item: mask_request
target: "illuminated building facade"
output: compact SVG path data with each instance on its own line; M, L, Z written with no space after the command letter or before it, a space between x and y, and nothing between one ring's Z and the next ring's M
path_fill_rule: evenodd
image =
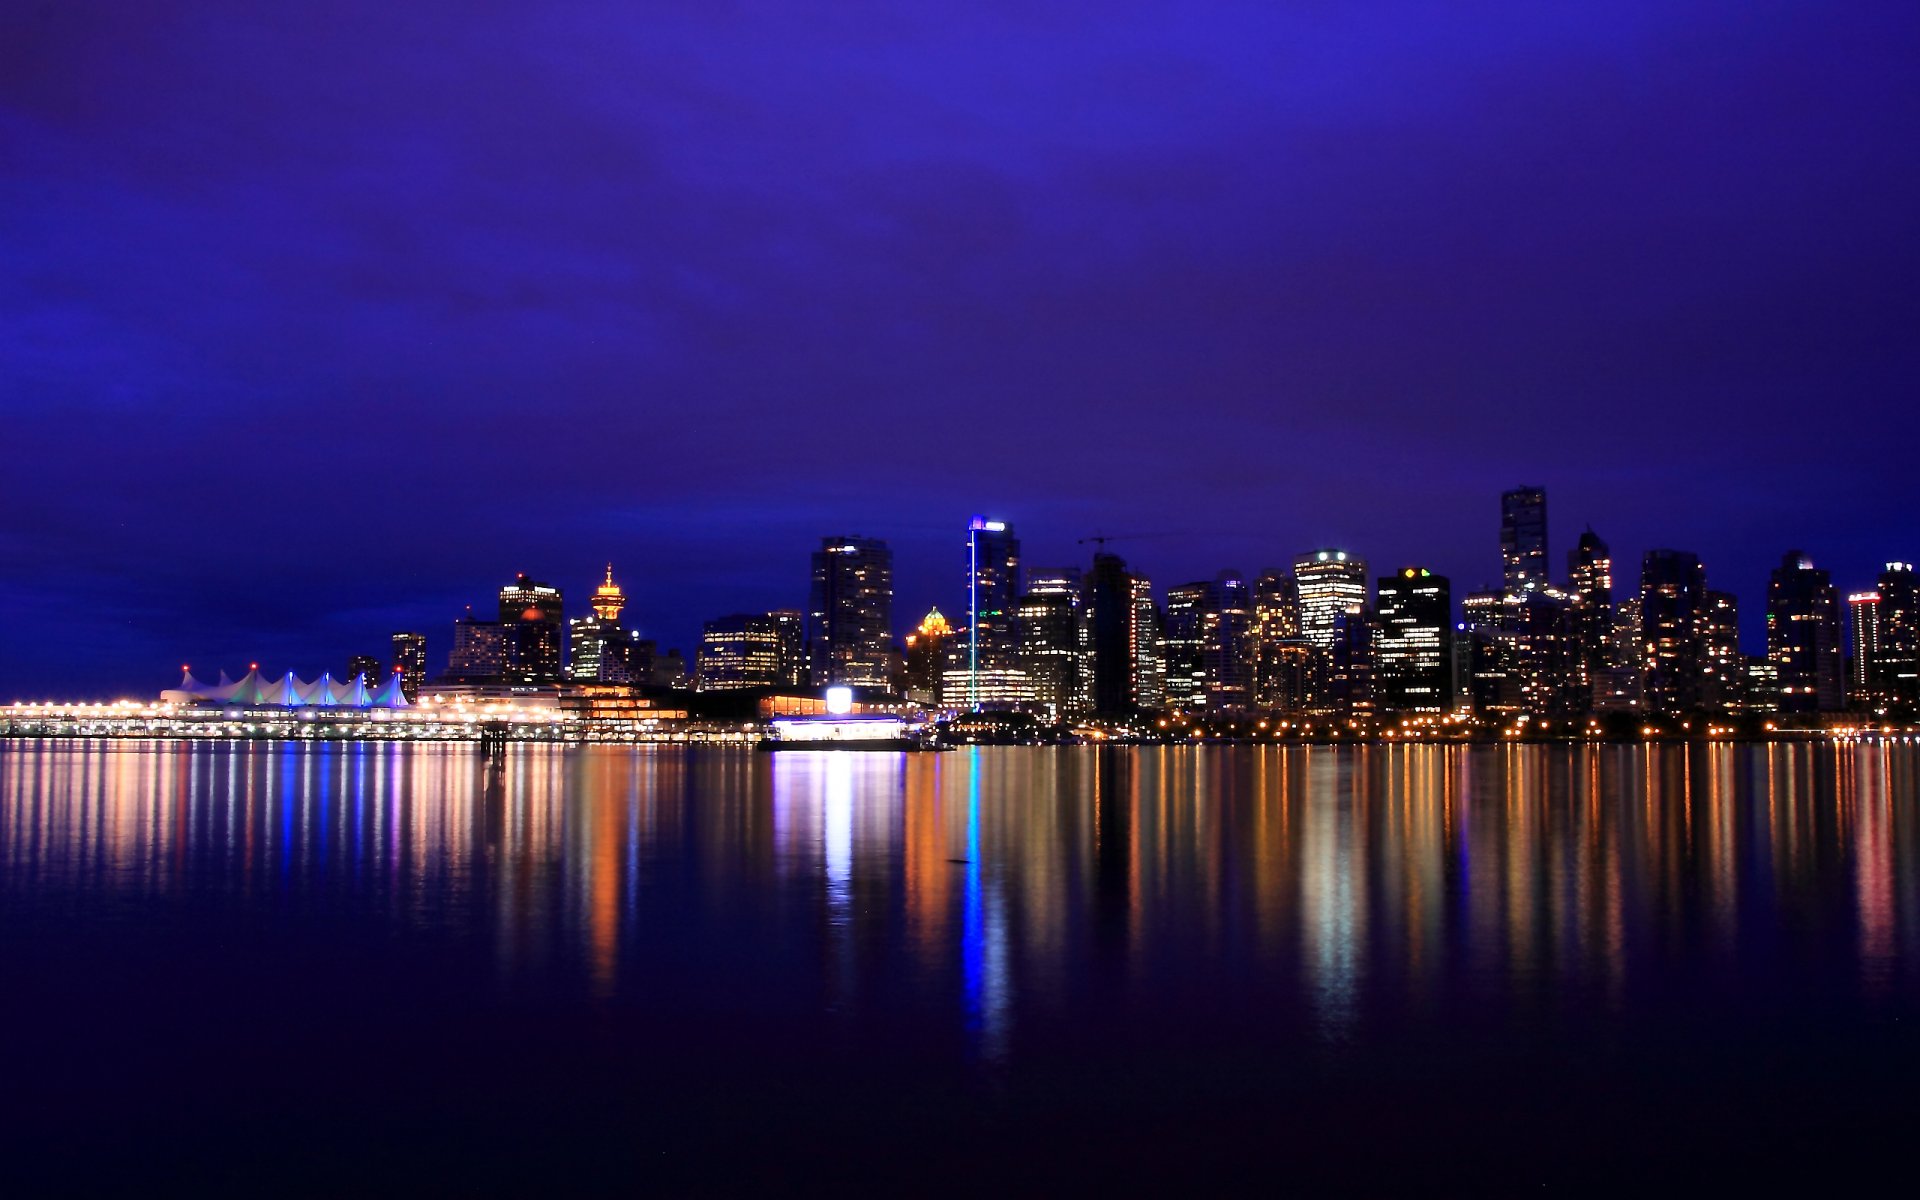
M1232 711L1251 708L1251 595L1243 576L1228 570L1211 581L1194 583L1169 589L1165 613L1166 703L1169 707Z
M1249 663L1254 708L1272 713L1293 714L1304 712L1314 693L1314 651L1302 636L1297 583L1290 573L1269 569L1256 578L1252 588Z
M782 684L781 630L771 614L732 614L705 623L696 657L694 690L709 691L772 687Z
M1702 707L1705 657L1702 623L1706 589L1704 568L1697 556L1684 550L1656 549L1644 553L1641 572L1640 611L1645 706L1654 713L1677 714Z
M1164 634L1162 640L1165 665L1165 705L1175 709L1190 709L1204 706L1205 673L1202 645L1202 625L1208 602L1209 584L1203 581L1168 588L1164 612Z
M1702 611L1703 665L1702 700L1707 709L1717 711L1739 711L1743 704L1747 682L1744 657L1740 651L1737 598L1730 592L1710 590L1705 593Z
M1849 630L1848 688L1850 703L1864 709L1872 709L1881 702L1878 661L1879 655L1880 597L1877 592L1850 593L1846 598Z
M1799 550L1789 551L1772 574L1769 587L1767 617L1768 657L1778 670L1781 713L1839 712L1845 706L1838 594L1826 571L1815 568L1811 559Z
M774 624L779 637L780 658L778 671L780 684L800 688L807 686L808 676L806 657L806 614L796 609L776 609L767 614Z
M1568 557L1568 591L1571 605L1569 617L1575 658L1583 682L1589 686L1596 675L1617 662L1613 644L1614 601L1612 561L1609 546L1589 527L1582 534Z
M1020 543L1008 523L975 515L969 523L966 550L968 619L967 638L967 701L971 705L1014 701L1007 686L1019 665L1019 638L1014 610L1021 592Z
M519 573L514 582L502 588L499 594L499 622L505 633L506 662L504 675L508 684L533 684L557 682L562 678L563 658L562 644L563 600L560 589Z
M415 701L426 679L427 669L427 640L425 635L417 632L402 631L391 634L393 668L400 676L403 693L409 702Z
M1504 583L1507 591L1518 593L1532 590L1549 583L1546 496L1543 488L1524 486L1503 493L1501 499L1501 545Z
M1365 561L1343 550L1328 548L1307 553L1295 558L1294 573L1300 613L1301 636L1321 654L1330 654L1333 645L1335 626L1340 615L1369 602L1369 583Z
M1920 714L1920 588L1916 587L1915 566L1906 562L1887 563L1878 581L1879 609L1878 652L1875 659L1877 688L1889 709L1909 718Z
M836 685L885 689L891 685L892 555L884 540L855 536L823 538L821 548L812 555L812 582L808 621L808 660L811 683L817 687Z
M1135 574L1130 585L1129 640L1132 667L1130 684L1133 703L1139 709L1153 712L1166 706L1166 664L1164 640L1165 628L1163 611L1153 597L1150 579Z
M1408 567L1377 580L1373 659L1374 696L1380 709L1385 712L1442 714L1452 710L1453 620L1449 580L1424 568Z
M369 655L356 655L349 658L343 678L350 681L361 677L369 689L381 686L388 674L377 657Z
M570 649L567 677L574 682L616 685L648 682L646 670L639 661L645 656L636 653L636 636L621 623L626 598L613 578L609 563L601 584L597 586L590 600L591 615L569 621Z
M1092 632L1084 611L1082 578L1076 569L1029 573L1027 587L1017 603L1016 624L1019 641L1019 663L1027 687L1029 703L1057 719L1080 715L1092 707L1090 644Z
M1329 655L1326 712L1355 719L1368 716L1375 711L1374 677L1374 640L1375 626L1372 612L1364 605L1340 614L1336 619L1333 647Z
M455 621L446 679L451 682L470 683L500 682L504 677L507 663L507 630L500 622L480 620L469 613Z
M905 637L905 687L907 699L933 708L944 704L944 677L954 640L954 630L941 612L935 608L930 610L916 629Z

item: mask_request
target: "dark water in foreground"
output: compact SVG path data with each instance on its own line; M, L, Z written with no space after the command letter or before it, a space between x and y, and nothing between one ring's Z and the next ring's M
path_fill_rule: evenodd
M783 754L641 748L520 748L493 765L466 747L10 743L0 757L0 1190L530 1191L791 1189L883 1183L914 1192L1219 1186L1316 1192L1469 1185L1529 1191L1800 1180L1833 1186L1907 1168L1920 1095L1920 747L982 749L935 755Z

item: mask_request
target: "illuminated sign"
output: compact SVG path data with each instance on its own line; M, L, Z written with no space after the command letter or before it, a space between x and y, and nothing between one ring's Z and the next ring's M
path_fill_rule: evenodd
M853 695L851 687L837 686L826 689L825 697L827 711L834 715L846 715L851 713L853 708Z

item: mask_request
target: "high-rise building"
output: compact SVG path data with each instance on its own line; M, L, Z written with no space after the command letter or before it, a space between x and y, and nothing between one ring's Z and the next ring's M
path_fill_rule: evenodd
M1375 711L1374 678L1374 644L1375 624L1372 612L1365 606L1358 606L1336 617L1333 646L1329 656L1326 711L1345 717L1367 717Z
M1880 600L1878 592L1849 593L1846 599L1849 631L1848 690L1850 702L1857 707L1870 710L1882 703L1879 670Z
M1889 562L1878 579L1880 623L1877 658L1877 686L1890 709L1908 719L1920 714L1920 586L1916 586L1916 572L1913 563Z
M539 684L556 682L562 677L563 657L562 647L563 601L560 589L520 573L514 582L502 588L499 594L499 621L506 634L506 660L505 677L508 683Z
M1019 637L1019 661L1031 703L1058 719L1085 713L1091 705L1092 684L1089 667L1091 632L1083 610L1084 585L1079 570L1071 569L1029 572L1026 589L1018 600L1016 625Z
M944 679L955 631L938 608L932 608L913 632L905 636L906 698L920 704L937 707L944 703Z
M1740 711L1743 707L1747 682L1745 660L1740 650L1737 599L1733 593L1708 589L1704 596L1702 611L1703 666L1702 699L1707 708L1718 711Z
M1260 575L1253 584L1249 658L1253 705L1259 710L1282 714L1304 713L1315 692L1313 673L1316 654L1302 635L1297 583L1291 574L1271 568Z
M1132 667L1130 685L1133 706L1146 711L1158 711L1166 706L1165 616L1153 596L1150 579L1135 574L1130 581L1129 642Z
M1298 556L1293 564L1300 612L1301 636L1321 653L1331 653L1335 625L1340 615L1367 604L1369 597L1367 568L1365 561L1340 549L1326 548Z
M1509 630L1506 610L1508 593L1485 589L1467 594L1461 605L1462 620L1456 628L1456 638L1464 644L1464 653L1457 651L1455 656L1465 664L1459 672L1463 677L1467 705L1476 716L1498 718L1524 712L1522 688L1524 678L1516 636Z
M636 666L636 636L621 623L625 600L623 591L614 581L610 562L601 584L596 588L590 602L591 614L569 621L570 651L567 676L571 681L616 684L646 682L645 673Z
M1238 572L1224 571L1215 580L1188 584L1170 589L1166 606L1164 644L1167 664L1166 703L1172 707L1232 711L1248 710L1252 702L1250 662L1251 600L1246 582Z
M1164 612L1165 702L1170 708L1189 709L1204 706L1205 668L1203 652L1203 624L1210 585L1204 581L1168 588Z
M1137 659L1134 634L1134 592L1136 581L1119 556L1097 551L1082 586L1082 613L1087 632L1092 710L1109 715L1132 711L1138 704L1135 686Z
M1501 545L1505 587L1510 592L1524 592L1543 586L1549 582L1546 496L1543 488L1523 486L1501 494Z
M770 611L767 615L773 621L779 637L780 656L777 680L782 686L804 688L808 682L806 654L806 614L796 609L784 608Z
M1705 656L1702 617L1706 589L1704 568L1696 554L1668 549L1653 549L1643 555L1640 596L1641 644L1644 664L1644 703L1654 713L1675 714L1699 709L1704 702L1703 687Z
M426 679L427 661L427 639L423 633L402 631L393 633L391 637L394 670L400 674L403 694L410 703L416 700Z
M1781 566L1774 571L1769 585L1767 618L1768 656L1779 672L1781 713L1834 712L1845 707L1838 594L1826 571L1815 568L1810 558L1797 549L1784 555Z
M1611 643L1614 614L1612 564L1610 551L1606 543L1589 527L1582 534L1568 558L1571 633L1576 657L1583 682L1590 683L1594 675L1614 663Z
M500 622L479 620L470 612L455 621L446 678L452 682L481 683L498 682L504 678L507 666L507 628Z
M968 524L966 573L968 612L967 646L968 704L974 706L1012 699L1005 693L1018 666L1019 646L1014 610L1021 591L1020 544L1008 523L975 515Z
M378 657L370 655L354 655L349 658L343 680L349 683L356 678L364 678L365 686L370 690L377 689L384 683L387 672L383 670L382 663Z
M1453 628L1449 579L1419 567L1408 567L1377 580L1373 656L1374 696L1381 711L1440 714L1452 710Z
M727 615L705 623L696 659L694 686L697 691L733 690L776 686L781 683L781 634L777 621L769 614L742 614Z
M821 548L812 555L812 583L808 622L808 656L810 677L814 686L843 685L884 689L889 686L892 661L892 555L884 540L856 536L823 538Z

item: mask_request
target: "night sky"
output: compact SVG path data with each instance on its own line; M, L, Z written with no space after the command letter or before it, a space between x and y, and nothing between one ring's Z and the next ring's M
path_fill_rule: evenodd
M1804 546L1844 589L1869 584L1883 559L1920 557L1915 461L1920 357L1920 4L952 4L939 6L541 4L119 4L14 0L0 17L0 595L0 699L154 694L180 665L334 670L399 627L425 629L443 661L452 619L522 570L565 587L574 614L610 558L645 632L688 649L705 617L805 602L809 553L823 534L861 532L893 542L900 627L933 604L960 607L965 518L977 510L1015 522L1032 566L1086 562L1085 534L1144 535L1112 547L1162 587L1339 543L1384 569L1419 561L1453 577L1457 595L1498 575L1498 491L1525 482L1549 489L1554 571L1585 522L1609 539L1629 581L1649 545L1697 550L1759 641L1765 576L1787 547Z

